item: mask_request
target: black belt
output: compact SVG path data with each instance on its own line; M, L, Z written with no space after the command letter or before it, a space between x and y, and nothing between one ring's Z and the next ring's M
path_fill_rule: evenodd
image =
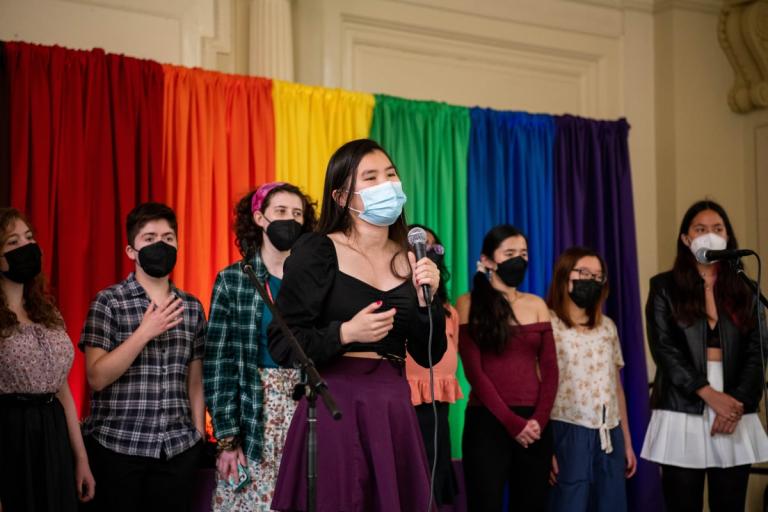
M42 394L0 394L0 405L21 405L19 406L37 404L49 404L53 403L55 397L55 393L46 393Z

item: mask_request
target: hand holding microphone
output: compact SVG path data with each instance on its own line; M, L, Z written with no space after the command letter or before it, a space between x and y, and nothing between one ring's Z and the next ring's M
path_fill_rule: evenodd
M408 257L411 266L414 286L416 287L420 306L425 307L430 306L432 299L432 291L438 288L440 280L440 274L439 270L434 262L426 256L426 246L427 238L426 231L418 226L409 231L408 236L408 242L413 248L413 252L409 252Z

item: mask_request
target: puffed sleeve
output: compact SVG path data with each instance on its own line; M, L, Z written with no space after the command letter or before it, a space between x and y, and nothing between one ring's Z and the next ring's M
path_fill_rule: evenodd
M321 317L323 306L333 284L337 270L337 263L333 243L327 236L315 233L309 233L302 236L295 244L290 255L284 263L284 275L276 304L286 323L306 354L319 366L343 352L339 332L342 321L326 321ZM274 318L268 329L269 349L274 361L281 366L292 366L295 359L290 341L284 334Z
M432 321L432 339L431 352L433 365L437 364L442 358L446 350L447 342L445 328L445 311L439 300L434 300L430 307L417 307L409 326L407 337L407 349L416 363L425 368L429 367L429 339L430 329L429 314L431 311Z

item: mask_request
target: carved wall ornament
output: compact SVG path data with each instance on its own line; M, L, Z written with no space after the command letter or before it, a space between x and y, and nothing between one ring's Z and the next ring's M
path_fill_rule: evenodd
M735 72L735 80L728 97L729 106L734 112L743 113L768 107L768 0L725 0L719 16L718 31L719 41Z

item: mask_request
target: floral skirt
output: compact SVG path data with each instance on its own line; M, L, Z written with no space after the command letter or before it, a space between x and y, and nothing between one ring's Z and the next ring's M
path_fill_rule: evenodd
M251 480L245 487L238 491L233 491L227 482L219 479L213 499L212 507L215 512L261 512L269 511L286 436L297 404L292 398L293 389L299 378L299 372L293 369L271 368L260 368L259 373L263 388L264 403L262 407L264 436L260 461L248 461L248 470Z

